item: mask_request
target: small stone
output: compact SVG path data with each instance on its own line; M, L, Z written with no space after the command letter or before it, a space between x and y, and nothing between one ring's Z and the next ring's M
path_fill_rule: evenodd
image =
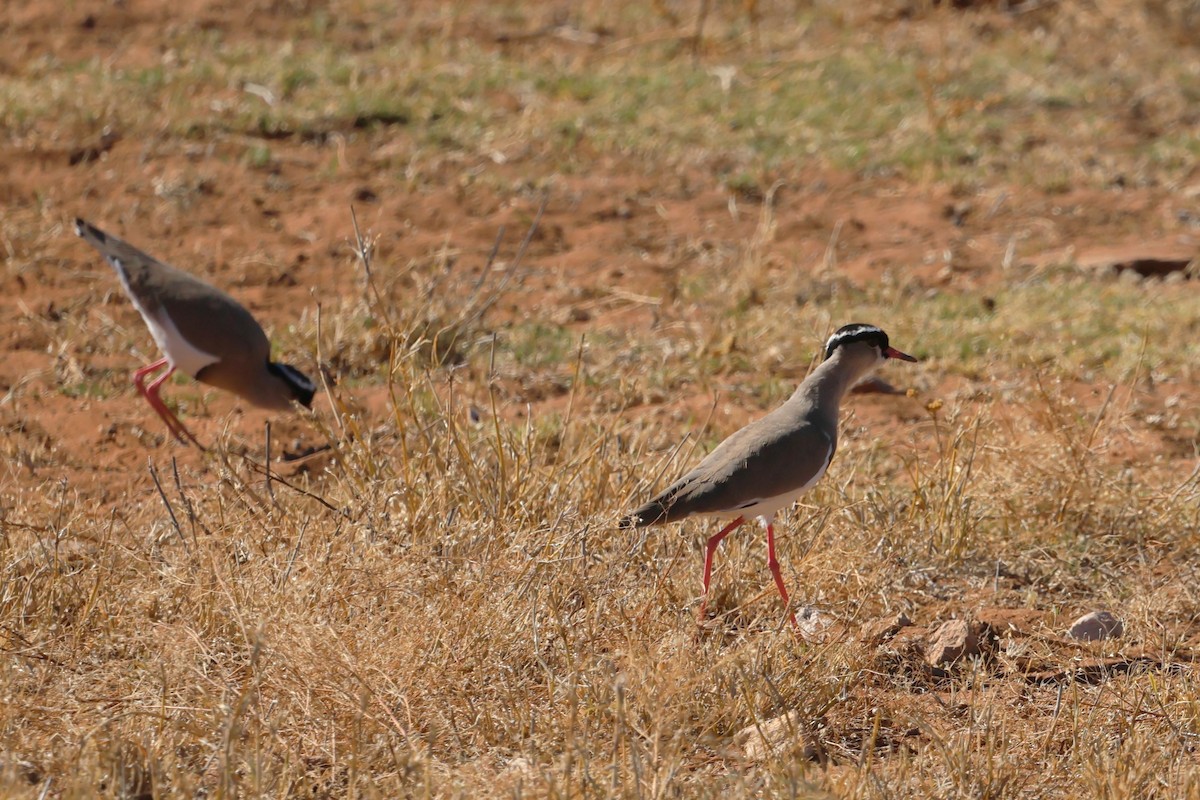
M828 615L811 606L806 606L796 614L797 625L804 638L811 639L819 634L831 625L831 621Z
M818 738L801 725L801 719L798 709L760 724L749 725L733 736L734 744L741 749L745 757L752 760L762 760L776 754L787 752L794 753L809 761L823 761L823 751Z
M943 216L951 221L954 226L958 227L962 227L971 210L971 203L963 201L946 205L943 209Z
M536 777L538 773L536 766L527 758L520 755L509 760L502 771L502 775L509 777L522 778L528 780Z
M557 315L557 320L562 324L568 324L591 321L592 316L588 309L573 306L565 309Z
M910 626L912 623L905 613L899 612L892 615L874 620L862 626L859 637L862 642L875 646L879 645L895 636L901 629Z
M1124 627L1123 622L1107 611L1095 611L1078 618L1068 629L1068 636L1074 639L1084 641L1099 641L1111 638L1121 637L1124 633Z
M926 655L926 660L931 666L938 667L951 665L964 657L980 654L978 635L974 627L963 619L953 619L944 623L932 633Z

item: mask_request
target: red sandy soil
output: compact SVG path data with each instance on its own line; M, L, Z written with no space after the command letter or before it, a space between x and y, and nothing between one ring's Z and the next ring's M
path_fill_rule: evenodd
M588 168L560 175L535 142L497 158L447 154L440 163L441 180L415 194L380 181L375 163L408 134L403 128L354 131L336 141L272 140L270 169L246 167L244 135L198 142L104 135L100 124L92 131L39 130L0 138L0 202L23 238L7 241L10 266L0 277L0 398L9 486L34 488L61 481L103 503L118 500L151 455L197 456L167 440L164 427L129 386L103 399L67 396L56 388L65 371L129 370L157 358L154 346L107 266L71 232L70 220L80 215L223 287L243 301L269 330L284 328L319 301L362 293L362 273L353 256L349 207L354 203L363 230L378 234L376 262L395 268L453 247L464 269L480 270L502 226L507 232L501 251L510 259L538 205L538 192L516 188L551 181L549 205L527 258L520 302L503 297L488 322L541 317L583 331L615 325L652 326L656 306L638 301L588 307L587 286L613 287L630 296L662 298L686 264L680 242L700 242L715 248L745 248L760 221L761 199L733 196L703 164L662 175L644 163L589 152L585 141L574 159ZM967 193L946 186L812 170L785 176L775 199L776 232L765 253L771 269L800 264L822 269L836 228L836 271L862 284L892 272L941 289L986 291L1004 279L1001 263L1014 236L1025 253L1091 248L1094 234L1115 218L1154 241L1170 236L1178 199L1162 187L1044 195L1007 186ZM188 15L232 38L274 35L287 23L287 3L190 1L181 3L17 2L6 5L0 73L49 54L69 60L110 55L118 45L123 64L157 63L159 31ZM211 440L227 425L256 442L268 417L223 393L194 390L185 418L202 439ZM138 351L95 356L71 329L73 317L94 333L109 318ZM856 399L858 419L899 420L921 414L921 400L889 401ZM302 421L275 419L276 442L297 451L320 443ZM189 186L198 196L183 206L164 201L162 186ZM463 191L458 180L468 172L489 177ZM340 148L340 167L327 170L332 148Z

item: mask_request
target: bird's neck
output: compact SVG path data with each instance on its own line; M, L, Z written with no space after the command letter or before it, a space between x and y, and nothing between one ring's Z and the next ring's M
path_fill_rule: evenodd
M792 396L795 402L807 402L820 414L836 424L841 400L850 389L873 369L874 363L868 362L848 356L844 350L839 350L830 358L822 362L800 385Z

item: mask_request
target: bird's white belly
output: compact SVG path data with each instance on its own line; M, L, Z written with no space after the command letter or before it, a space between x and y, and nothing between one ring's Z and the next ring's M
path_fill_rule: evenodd
M162 310L155 316L142 313L156 343L173 366L194 378L204 368L219 361L218 357L195 347L184 338L170 318Z

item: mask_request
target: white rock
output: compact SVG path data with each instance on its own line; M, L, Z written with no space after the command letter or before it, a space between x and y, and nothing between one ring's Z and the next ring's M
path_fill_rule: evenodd
M1123 622L1107 611L1094 611L1079 618L1070 627L1067 633L1072 639L1087 641L1098 641L1111 638L1121 637L1124 633L1124 627Z
M820 761L822 757L822 749L819 739L812 733L802 727L798 709L764 722L759 725L750 725L733 736L734 744L740 748L747 759L762 760L774 755L790 752L810 761Z
M874 646L879 645L895 636L902 628L913 625L911 619L903 612L898 612L889 616L874 620L862 626L860 630L860 641Z
M812 606L806 606L796 614L797 624L802 635L806 638L813 638L830 626L831 622L828 615Z

